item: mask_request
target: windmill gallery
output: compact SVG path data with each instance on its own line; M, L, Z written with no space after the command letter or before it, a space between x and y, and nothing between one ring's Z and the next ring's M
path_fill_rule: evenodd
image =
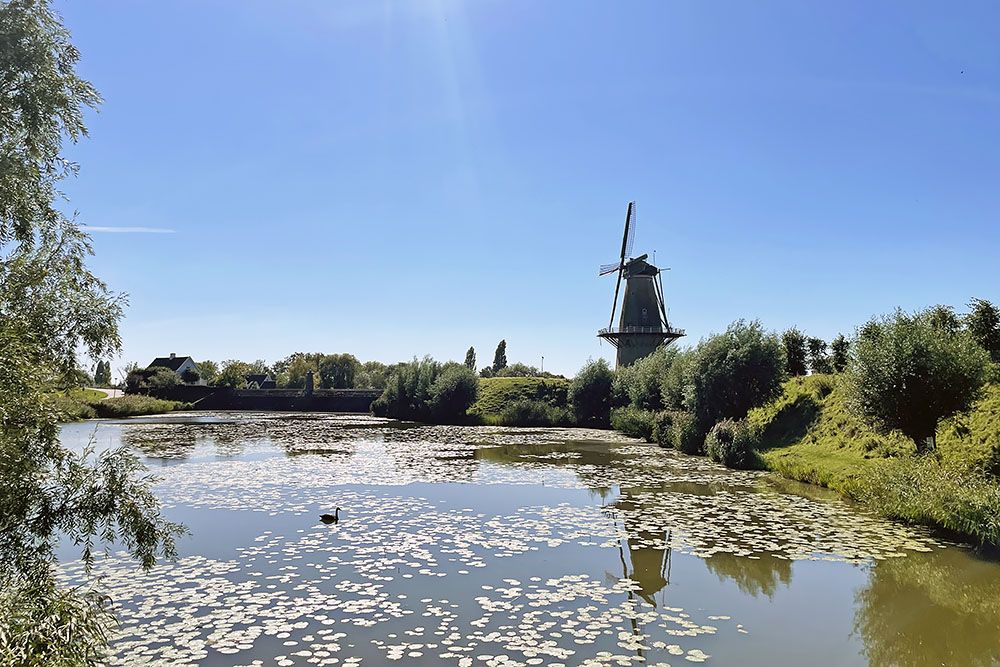
M653 352L661 345L667 345L686 334L683 330L671 327L667 318L660 269L647 261L648 254L632 257L636 223L636 207L634 201L628 203L619 261L601 266L599 276L617 273L617 278L609 325L598 332L599 337L608 341L617 348L616 365L620 367L629 365ZM615 327L615 315L618 309L618 298L623 277L626 282L618 323Z

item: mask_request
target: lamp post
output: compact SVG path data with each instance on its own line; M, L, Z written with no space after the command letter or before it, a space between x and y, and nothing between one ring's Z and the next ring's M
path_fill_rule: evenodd
M541 366L540 371L544 373L544 355L542 355L541 358Z

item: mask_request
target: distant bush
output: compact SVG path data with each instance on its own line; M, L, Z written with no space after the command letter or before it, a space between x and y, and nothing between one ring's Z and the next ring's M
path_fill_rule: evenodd
M427 422L455 423L465 419L469 407L475 402L478 391L478 380L472 371L462 364L453 363L442 364L429 357L397 365L387 379L383 393L372 405L372 412L376 415L408 420Z
M672 434L675 417L679 414L684 414L677 411L664 410L654 413L652 420L652 441L664 447L673 447L672 438Z
M754 431L746 421L723 420L715 425L709 432L705 440L705 447L708 457L712 460L731 468L744 469L755 467L756 457L755 453L756 439L754 435Z
M697 420L690 412L673 412L670 434L670 444L678 451L688 454L701 454L703 451L704 437L698 427Z
M139 394L172 387L178 384L179 378L175 372L165 367L156 367L144 369L137 369L130 372L126 378L125 394Z
M609 424L611 401L611 389L613 374L604 358L596 361L589 361L571 381L569 399L577 424L584 427L606 428Z
M108 399L93 403L92 406L98 417L109 418L121 418L144 415L161 414L182 409L190 409L190 405L174 401L163 400L141 395L130 395L121 397Z
M566 426L573 422L568 408L554 406L545 401L535 400L518 400L504 407L500 413L488 415L483 418L486 424L498 426Z
M616 408L611 411L610 420L612 428L629 436L644 439L649 442L653 442L654 412L636 408L632 406L625 407Z

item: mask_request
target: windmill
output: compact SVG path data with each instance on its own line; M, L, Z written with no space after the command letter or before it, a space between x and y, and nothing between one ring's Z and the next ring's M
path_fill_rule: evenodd
M626 214L625 226L619 262L600 266L599 276L618 273L609 327L599 331L598 336L611 342L617 349L617 367L627 366L650 354L662 344L668 344L685 335L683 330L672 328L668 323L659 268L647 262L647 253L631 259L636 224L635 202L629 202ZM625 290L621 307L620 317L617 328L615 322L619 294L623 277L625 281Z

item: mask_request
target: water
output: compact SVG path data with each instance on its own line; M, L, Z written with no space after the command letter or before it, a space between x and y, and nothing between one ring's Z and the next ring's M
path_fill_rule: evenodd
M1000 566L924 531L878 520L821 491L759 473L733 471L602 431L571 429L462 428L407 425L360 415L193 413L186 415L65 425L62 442L73 448L130 445L160 479L156 487L168 517L189 527L177 560L144 573L117 551L100 560L93 572L121 619L113 664L142 665L432 665L680 665L705 661L718 665L988 665L1000 663ZM68 546L62 553L66 579L79 581L83 574ZM318 515L342 507L339 524L324 525Z

